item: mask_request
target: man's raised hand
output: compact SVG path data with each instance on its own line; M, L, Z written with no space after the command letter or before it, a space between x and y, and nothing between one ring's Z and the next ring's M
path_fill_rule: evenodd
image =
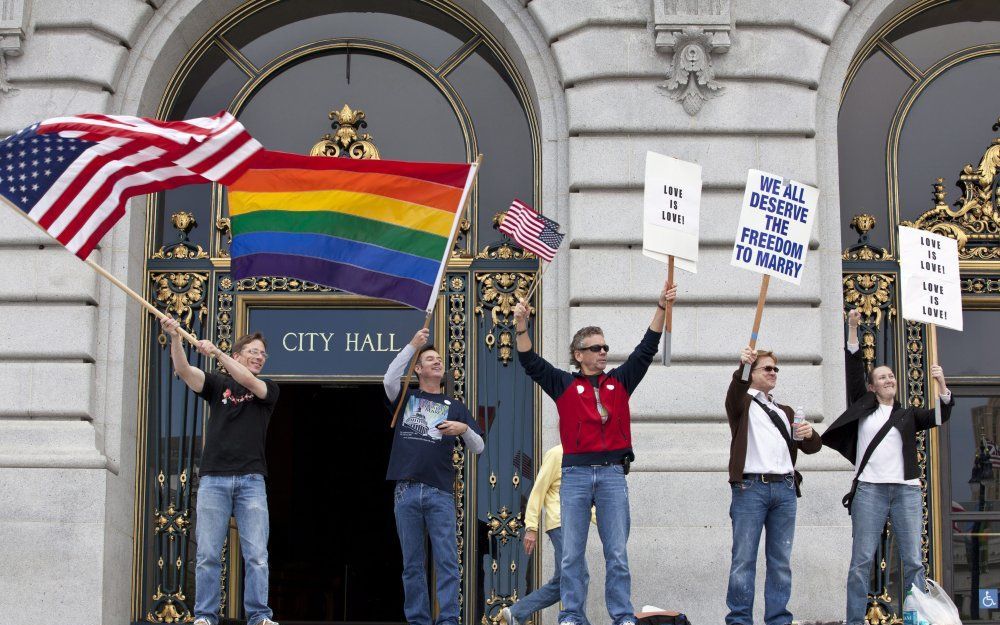
M746 364L753 364L757 357L756 351L748 346L743 348L740 355L740 359L741 363Z
M422 328L417 331L411 340L409 344L418 350L428 342L430 333L429 328Z

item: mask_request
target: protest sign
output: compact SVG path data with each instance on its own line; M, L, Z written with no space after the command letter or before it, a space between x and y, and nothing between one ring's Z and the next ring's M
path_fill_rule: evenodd
M817 208L819 192L816 188L766 172L750 169L732 257L731 265L771 276L798 285L804 268L813 221Z
M945 236L911 228L899 226L900 275L903 319L937 325L959 331L963 330L963 323L959 260L956 240Z
M696 273L698 255L699 215L702 182L700 165L651 152L646 153L643 234L643 255L665 262L674 255L677 268Z

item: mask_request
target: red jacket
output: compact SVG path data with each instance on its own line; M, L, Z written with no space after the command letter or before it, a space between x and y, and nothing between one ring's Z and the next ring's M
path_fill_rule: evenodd
M629 399L648 369L657 351L661 334L648 329L645 336L626 361L620 366L596 377L602 404L608 413L608 421L603 423L597 408L594 383L581 373L571 373L556 368L532 351L518 353L519 359L528 374L556 403L559 415L560 435L564 453L562 466L609 463L620 463L623 458L633 459L630 419Z

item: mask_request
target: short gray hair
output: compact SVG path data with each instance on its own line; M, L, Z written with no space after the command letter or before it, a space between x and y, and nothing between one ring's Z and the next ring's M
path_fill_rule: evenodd
M570 359L573 365L576 369L580 369L580 363L576 360L575 351L584 349L583 341L590 336L599 335L604 335L603 330L597 326L585 326L576 332L571 342L570 349Z

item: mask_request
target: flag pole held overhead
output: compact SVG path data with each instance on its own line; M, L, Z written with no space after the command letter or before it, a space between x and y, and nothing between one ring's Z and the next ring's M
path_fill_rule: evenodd
M477 177L484 155L479 154L469 173L467 183L447 243L445 257L438 275L437 283L439 283L447 258L451 252L461 216L464 212L468 201L471 196L469 192ZM407 373L402 383L399 400L394 410L390 427L394 429L398 420L399 415L405 402L406 395L419 353L417 349L410 361ZM429 328L433 315L433 311L437 298L433 296L421 329Z
M760 290L758 300L749 346L752 351L756 349L757 340L770 277L768 274L762 274L761 279ZM749 383L752 363L745 363L741 375L741 380Z

